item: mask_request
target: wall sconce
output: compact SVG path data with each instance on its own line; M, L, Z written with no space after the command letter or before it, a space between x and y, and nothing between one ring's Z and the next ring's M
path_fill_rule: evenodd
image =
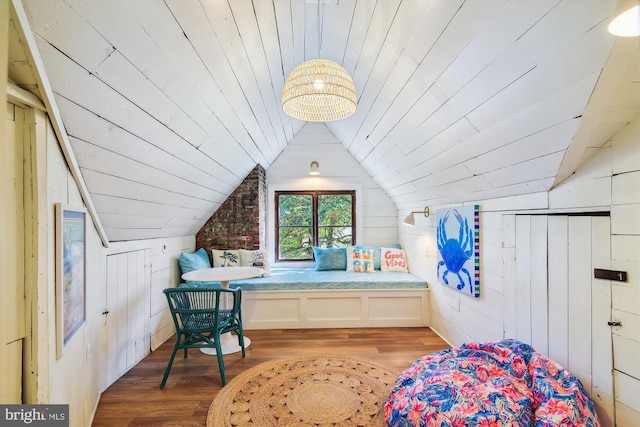
M320 174L319 169L319 163L316 161L312 161L310 165L309 175L318 175Z
M614 16L608 27L608 31L615 36L624 37L632 37L640 35L640 0L619 0L616 5L613 16Z
M411 226L415 226L415 218L414 214L421 213L423 213L425 218L428 218L430 214L429 207L425 207L423 211L416 211L412 212L404 219L403 223L406 225Z

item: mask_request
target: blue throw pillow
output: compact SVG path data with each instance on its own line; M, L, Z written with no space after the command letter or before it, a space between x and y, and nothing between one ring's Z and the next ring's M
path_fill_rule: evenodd
M354 248L363 249L367 250L372 249L374 250L373 261L375 271L381 269L381 246L370 246L354 245ZM400 244L392 244L388 245L384 245L384 247L389 248L394 248L399 249L401 248Z
M347 262L347 255L346 248L322 248L313 246L314 255L316 262L316 270L346 270Z
M181 270L182 274L184 274L196 270L208 268L211 268L210 259L209 261L208 255L205 249L202 248L197 251L192 253L181 253L179 257L179 263Z

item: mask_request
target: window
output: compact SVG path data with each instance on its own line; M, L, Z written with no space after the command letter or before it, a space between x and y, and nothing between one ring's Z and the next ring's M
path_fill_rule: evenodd
M275 261L296 260L313 260L313 246L326 247L344 247L351 246L355 240L355 220L356 216L355 207L355 191L277 191L275 197L276 219L275 223L276 247Z

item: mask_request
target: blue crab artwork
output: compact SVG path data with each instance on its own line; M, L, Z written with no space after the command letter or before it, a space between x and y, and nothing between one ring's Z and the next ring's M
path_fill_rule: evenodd
M437 232L437 245L439 253L439 261L437 267L438 278L446 285L455 286L459 290L475 296L479 296L477 276L477 258L478 254L476 251L477 233L474 233L474 229L477 225L477 210L476 206L455 209L439 210ZM450 236L457 234L457 239Z

